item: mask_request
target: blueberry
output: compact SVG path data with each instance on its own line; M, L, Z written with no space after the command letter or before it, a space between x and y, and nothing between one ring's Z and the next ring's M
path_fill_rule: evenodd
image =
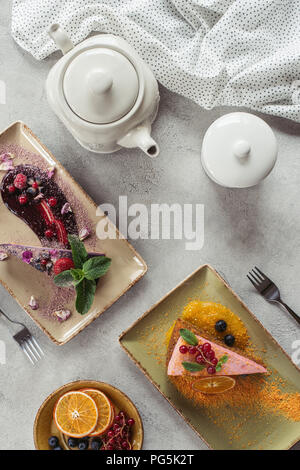
M91 445L91 449L94 450L100 450L100 449L102 446L102 440L97 438L96 438L92 440Z
M54 447L53 451L54 449L54 451L59 450L63 450L61 446L57 445L59 446Z
M56 448L54 447L58 446L59 442L58 438L56 436L52 436L48 439L48 443L51 448Z
M89 445L89 443L87 439L81 439L78 444L78 449L81 450L87 450Z
M235 338L234 336L229 334L224 337L225 344L228 346L233 346L235 342Z
M220 320L216 322L215 326L215 330L218 332L223 332L225 331L227 327L227 323L224 320Z
M78 447L79 440L75 438L70 438L72 437L68 438L68 445L70 448L74 448Z

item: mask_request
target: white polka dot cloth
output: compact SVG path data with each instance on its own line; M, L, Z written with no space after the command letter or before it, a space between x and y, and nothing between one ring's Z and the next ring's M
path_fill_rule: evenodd
M193 100L208 109L218 105L231 105L244 106L267 113L300 121L300 0L101 0L13 0L12 13L12 34L18 44L38 59L43 59L57 49L45 30L53 23L60 23L75 44L80 42L93 31L107 32L119 35L129 41L152 68L158 80L166 87Z

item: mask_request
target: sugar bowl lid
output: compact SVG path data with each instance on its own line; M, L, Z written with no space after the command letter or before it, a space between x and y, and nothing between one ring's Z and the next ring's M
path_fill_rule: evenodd
M117 121L127 114L133 107L137 99L139 91L139 78L136 69L130 60L124 55L116 50L103 47L96 47L84 51L74 57L66 69L63 80L63 91L66 101L73 112L82 119L91 123L98 124L107 124Z
M214 181L220 185L232 188L244 188L253 186L257 184L269 174L275 165L278 150L275 136L271 128L264 120L250 113L238 112L233 112L225 115L216 120L208 129L203 140L201 160L204 168L209 177Z

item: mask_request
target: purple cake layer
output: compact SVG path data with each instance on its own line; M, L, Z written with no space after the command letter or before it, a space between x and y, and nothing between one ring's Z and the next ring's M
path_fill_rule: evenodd
M62 248L40 247L23 245L13 244L0 244L0 252L4 252L8 255L17 257L22 261L30 265L36 269L49 275L53 275L53 267L56 261L61 258L68 258L72 259L72 254L71 250ZM89 258L97 256L104 256L104 254L99 252L88 252Z

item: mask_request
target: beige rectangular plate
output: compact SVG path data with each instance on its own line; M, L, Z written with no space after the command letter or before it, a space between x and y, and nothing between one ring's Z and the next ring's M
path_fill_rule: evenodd
M41 299L48 295L44 282L46 275L39 272L21 261L11 258L0 263L0 282L19 303L46 334L57 344L62 345L74 337L117 300L146 273L147 267L144 261L124 238L96 240L93 251L103 252L112 259L112 266L108 273L101 281L98 286L94 303L90 312L82 317L75 310L74 302L63 307L71 309L72 315L66 322L60 323L43 315L39 310L33 311L27 306L31 295ZM76 196L92 224L94 231L99 221L105 216L102 212L98 212L96 217L96 205L53 156L48 149L44 147L38 139L24 123L16 122L0 134L0 147L7 145L18 145L46 160L49 167L56 165L57 174L71 189ZM40 245L39 240L27 225L14 215L6 208L1 199L0 204L0 243L20 243L26 245ZM0 172L0 182L5 173ZM88 248L89 239L86 243ZM107 222L114 228L113 224Z
M300 439L300 423L291 422L284 418L270 414L258 419L254 415L244 423L240 417L236 416L235 426L241 424L242 431L240 439L231 443L228 431L234 425L232 421L225 422L222 428L215 426L213 417L214 411L209 418L206 413L179 394L176 389L167 379L165 361L166 348L165 343L165 333L181 314L184 306L192 299L197 299L221 303L238 315L247 327L251 340L258 348L266 351L263 358L268 367L275 369L282 378L288 382L292 390L300 390L300 375L299 370L267 331L263 327L240 299L217 273L214 269L206 265L201 267L192 274L143 315L134 325L121 335L120 342L127 353L153 384L177 411L192 427L201 438L213 449L288 449Z

